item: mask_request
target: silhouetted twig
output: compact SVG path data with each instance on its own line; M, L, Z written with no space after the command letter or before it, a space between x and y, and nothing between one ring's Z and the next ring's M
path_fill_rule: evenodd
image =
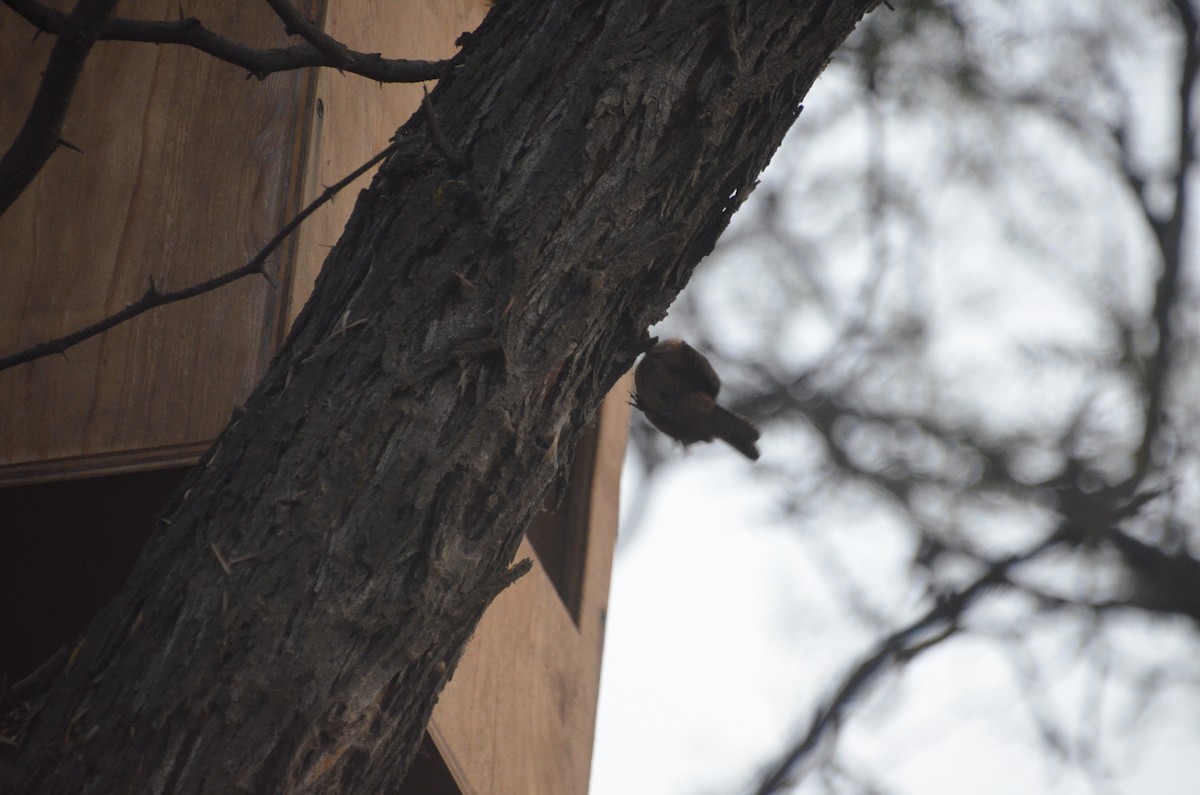
M354 53L342 43L325 33L305 17L287 0L265 0L284 24L286 34L300 36L315 49L325 55L332 61L331 66L342 68L353 63Z
M1153 315L1158 337L1154 354L1147 376L1146 395L1142 440L1137 453L1135 478L1142 478L1150 469L1152 451L1161 431L1167 378L1174 342L1171 312L1179 301L1179 284L1183 267L1183 235L1187 217L1189 192L1188 183L1195 157L1195 132L1193 96L1200 71L1200 20L1189 2L1177 0L1175 4L1184 41L1178 99L1176 171L1173 180L1174 200L1170 216L1163 221L1147 216L1161 254L1162 270L1156 285Z
M314 46L308 35L317 29L308 22L302 27L292 26L285 20L289 32L305 37L305 43L283 48L262 49L250 47L215 34L194 17L170 21L155 21L112 18L99 28L97 40L129 41L190 46L246 70L259 79L276 72L308 67L331 67L382 82L418 82L440 78L448 62L383 58L379 53L358 53L317 30L317 35L324 46ZM70 26L65 15L35 0L2 0L42 32L61 35ZM277 0L272 0L272 7L285 5ZM303 18L296 12L295 18L303 22Z
M921 617L907 626L887 636L847 674L831 699L818 709L804 734L761 779L755 791L756 795L769 795L780 792L793 785L796 771L816 749L824 737L838 728L846 711L880 675L910 661L922 652L953 636L964 613L987 591L1006 584L1009 571L1016 566L1037 556L1059 542L1056 533L1025 552L996 561L976 580L964 588L941 598Z
M288 223L249 261L237 269L189 287L165 293L159 291L153 283L142 297L122 310L82 329L13 354L0 358L0 371L63 351L152 309L209 292L250 275L265 274L264 267L266 260L285 239L305 220L338 192L393 152L398 145L393 143L342 179L327 188Z
M97 36L117 0L80 0L69 16L58 13L60 34L51 53L33 103L25 122L13 143L0 161L0 216L20 196L58 147L64 143L61 138L62 128L79 75ZM30 0L25 0L16 6L26 5Z

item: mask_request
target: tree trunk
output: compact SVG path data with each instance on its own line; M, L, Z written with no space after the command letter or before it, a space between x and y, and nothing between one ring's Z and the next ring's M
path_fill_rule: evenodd
M253 396L186 482L120 596L96 618L33 718L18 751L6 751L24 791L45 793L388 792L397 786L418 746L436 699L486 606L521 570L510 566L517 544L606 392L645 346L645 330L666 308L721 232L799 112L799 102L840 42L875 0L614 0L610 2L512 0L498 3L431 96L434 117L419 112L398 134L399 148L362 195L294 330Z

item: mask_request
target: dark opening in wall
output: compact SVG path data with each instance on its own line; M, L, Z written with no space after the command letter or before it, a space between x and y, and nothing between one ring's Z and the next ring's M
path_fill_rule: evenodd
M35 670L61 646L71 642L123 585L153 528L158 513L189 469L183 468L0 488L0 681L17 682ZM422 747L398 791L398 795L461 795L461 791L432 738L426 733Z
M443 757L430 735L426 732L421 748L396 792L396 795L461 795L461 791Z
M11 682L22 679L61 646L75 638L105 603L110 600L124 583L154 525L159 510L187 472L187 467L163 470L0 488L0 676Z
M187 467L0 488L0 676L15 682L28 674L63 644L72 640L124 583L154 525L158 513L189 469ZM598 432L592 427L581 437L568 477L565 495L556 510L545 509L536 517L527 534L540 561L572 618L578 623Z

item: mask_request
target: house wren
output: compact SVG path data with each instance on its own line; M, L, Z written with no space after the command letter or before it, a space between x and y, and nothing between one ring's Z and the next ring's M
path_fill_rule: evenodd
M759 452L755 444L760 436L759 431L744 419L718 405L715 401L720 388L719 378L706 358L682 340L669 340L657 344L646 354L635 370L634 377L635 387L634 404L656 428L686 445L720 438L751 460L758 460Z

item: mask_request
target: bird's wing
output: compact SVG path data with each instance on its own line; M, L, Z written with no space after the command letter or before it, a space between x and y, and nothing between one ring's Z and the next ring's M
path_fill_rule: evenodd
M720 387L720 379L706 358L688 344L681 343L683 352L687 358L689 378L694 379L693 388L706 394L713 398L717 397Z

